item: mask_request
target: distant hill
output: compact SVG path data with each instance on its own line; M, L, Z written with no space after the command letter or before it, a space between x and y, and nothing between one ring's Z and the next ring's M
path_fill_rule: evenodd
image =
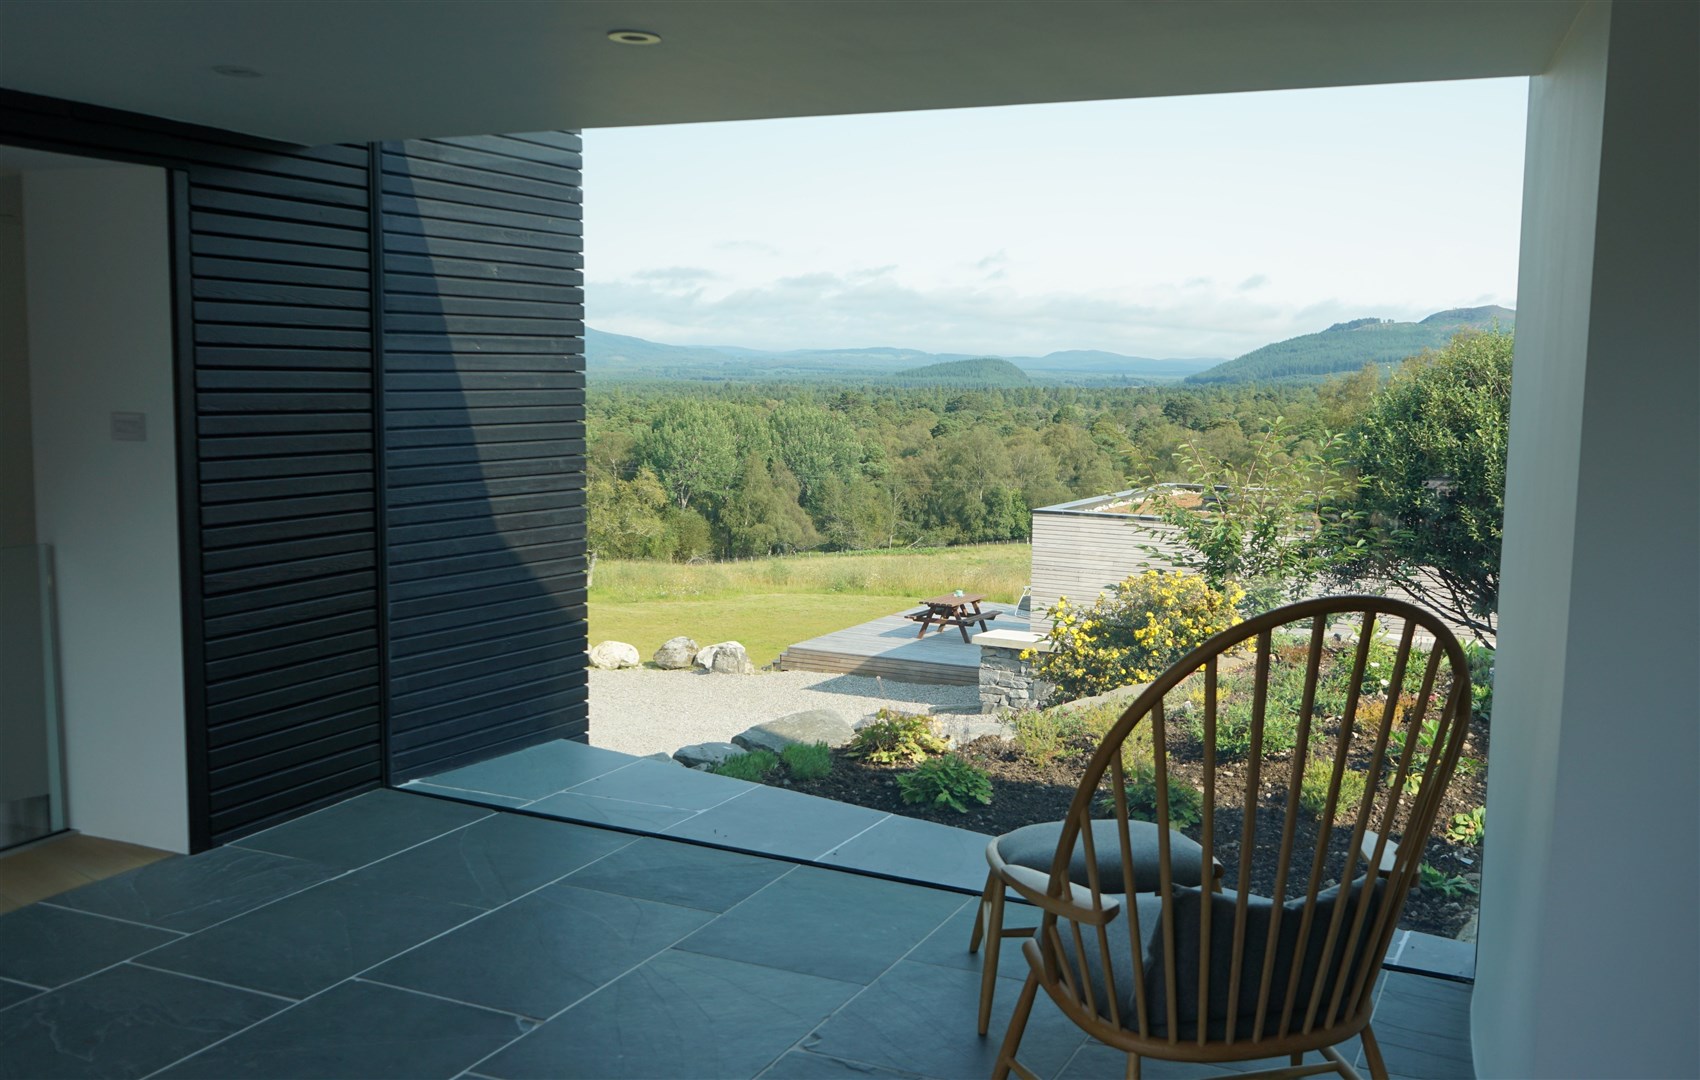
M1055 384L1084 385L1168 383L1218 364L1215 359L1156 359L1085 350L1054 352L1041 357L988 357L959 353L935 353L892 347L826 350L765 351L735 346L674 346L587 328L585 342L588 377L597 382L671 381L756 382L795 381L880 382L898 379L908 383L912 372L923 368L960 361L998 360L1015 368L1028 381L1001 385Z
M1189 384L1290 381L1315 381L1331 375L1358 370L1366 363L1377 363L1389 368L1425 349L1441 348L1462 329L1514 328L1515 312L1500 306L1448 309L1414 323L1367 318L1334 324L1325 330L1266 345L1233 360L1186 377Z
M1019 367L1007 360L996 358L980 358L941 362L900 372L891 377L892 381L906 385L938 385L989 388L1007 388L1033 385L1033 380Z

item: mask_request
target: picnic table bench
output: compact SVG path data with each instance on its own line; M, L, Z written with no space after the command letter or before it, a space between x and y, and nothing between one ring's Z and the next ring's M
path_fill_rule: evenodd
M998 612L981 611L981 603L986 597L982 594L946 594L922 600L922 610L906 614L905 618L921 623L917 638L923 637L930 626L936 626L941 633L946 626L957 626L965 643L969 641L968 626L977 624L982 631L988 629L987 624L998 616Z

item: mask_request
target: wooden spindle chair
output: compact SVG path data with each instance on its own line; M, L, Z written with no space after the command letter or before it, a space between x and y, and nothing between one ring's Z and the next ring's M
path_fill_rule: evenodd
M1355 595L1304 601L1251 619L1211 638L1149 685L1114 725L1088 765L1064 824L1050 872L1008 867L1010 886L1042 909L1040 924L1022 948L1030 967L992 1077L1033 1076L1015 1058L1039 989L1089 1035L1128 1054L1127 1076L1138 1079L1142 1057L1189 1062L1245 1061L1286 1055L1291 1064L1255 1076L1359 1075L1334 1046L1359 1035L1372 1077L1387 1075L1370 1023L1374 985L1466 737L1471 703L1468 661L1454 635L1434 616L1408 602ZM1219 851L1230 870L1222 892L1178 885L1168 841L1171 784L1183 783L1172 758L1194 756L1202 783L1201 866L1189 878L1204 881ZM1160 847L1155 874L1128 852L1128 758L1144 753L1153 768ZM1097 869L1095 807L1119 824L1122 877L1106 881ZM1170 751L1172 696L1179 696L1201 748ZM1251 659L1238 694L1223 695L1224 664L1250 649ZM1273 874L1261 863L1268 898L1253 893L1254 855L1274 850ZM1325 795L1314 786L1301 801L1306 763L1327 769ZM1088 879L1084 886L1069 879L1076 847L1085 847ZM1355 810L1341 791L1348 770L1364 777ZM1398 642L1392 657L1372 666L1372 642ZM1271 704L1271 672L1285 666L1282 698ZM1217 802L1217 790L1243 781L1244 797ZM1425 659L1412 646L1419 630L1434 639ZM1379 639L1389 620L1403 621L1396 638ZM1151 747L1130 738L1143 724ZM1315 1050L1326 1060L1306 1065L1303 1056ZM1292 706L1302 664L1302 696Z

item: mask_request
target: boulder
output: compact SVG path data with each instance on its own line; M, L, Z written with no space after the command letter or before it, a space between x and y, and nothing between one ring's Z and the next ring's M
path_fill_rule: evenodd
M724 742L709 742L685 746L674 752L673 759L688 767L711 767L727 760L748 753L745 749L732 743Z
M649 755L644 755L643 760L655 760L670 763L675 763L675 759L666 752L656 752Z
M854 735L854 727L848 719L833 710L815 709L791 714L756 725L733 737L733 742L747 750L765 749L778 754L787 746L796 743L823 743L835 747L848 743Z
M707 646L697 652L694 662L696 666L713 673L739 674L754 674L754 668L744 647L736 641L727 641Z
M943 716L935 718L933 725L934 731L955 746L962 746L986 735L1001 738L1011 738L1015 733L1014 726L996 715L987 716L975 715L971 716Z
M667 670L682 670L691 668L698 651L698 644L692 639L685 636L677 636L668 640L653 654L652 661L657 667Z
M604 670L614 670L624 668L633 668L641 666L641 658L636 648L628 643L610 640L602 642L591 648L589 655L591 667Z

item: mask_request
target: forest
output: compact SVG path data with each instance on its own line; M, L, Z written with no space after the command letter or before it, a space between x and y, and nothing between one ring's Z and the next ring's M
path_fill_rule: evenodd
M1362 418L1383 378L1379 368L1368 368L1318 384L1100 387L1033 386L989 387L666 383L604 386L588 397L588 483L590 547L602 557L651 559L742 558L811 550L858 550L1022 540L1028 538L1031 509L1157 480L1189 479L1182 455L1190 445L1228 464L1249 462L1274 419L1297 456Z

